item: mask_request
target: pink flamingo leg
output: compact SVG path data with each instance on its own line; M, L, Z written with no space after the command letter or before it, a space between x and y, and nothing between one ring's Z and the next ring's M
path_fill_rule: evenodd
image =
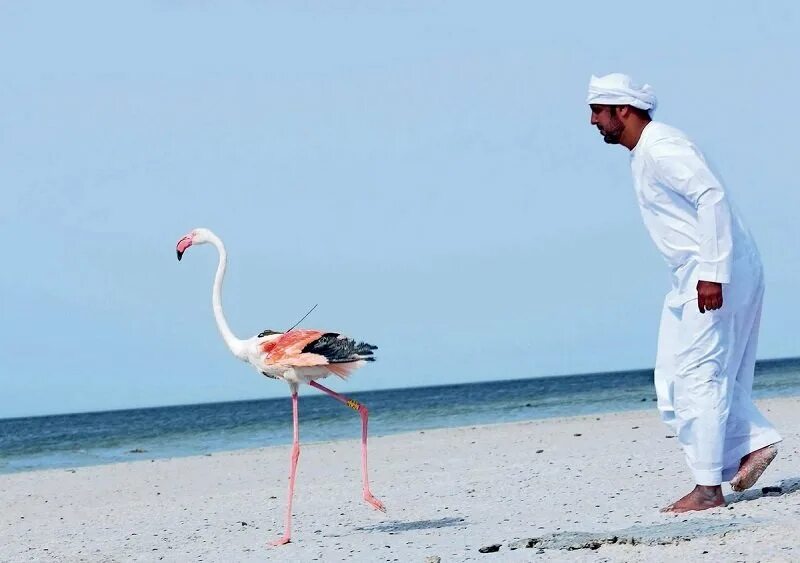
M381 511L386 512L384 504L371 493L368 480L367 459L368 410L365 406L354 400L350 399L327 388L315 381L311 381L309 385L329 395L350 408L359 412L362 420L362 464L363 486L363 496L364 500L376 509Z
M292 508L293 493L294 489L297 464L300 452L299 443L298 404L298 394L295 388L292 393L293 419L293 445L291 453L289 482L288 487L288 496L286 517L285 532L281 538L270 543L271 546L276 546L283 545L290 542L291 530Z

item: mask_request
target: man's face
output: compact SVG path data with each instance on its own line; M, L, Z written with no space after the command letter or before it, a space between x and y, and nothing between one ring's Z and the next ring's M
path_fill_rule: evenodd
M600 132L603 136L605 142L609 144L619 144L621 136L624 130L624 125L617 113L617 108L614 106L590 104L591 114L591 124L597 127Z

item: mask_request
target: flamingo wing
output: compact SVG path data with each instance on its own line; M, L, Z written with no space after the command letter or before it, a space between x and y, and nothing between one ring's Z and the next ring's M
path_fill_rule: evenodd
M301 358L304 354L303 350L307 344L316 340L324 334L320 331L312 330L294 330L283 334L279 337L273 340L263 343L261 346L262 351L267 355L266 361L270 364L284 364L298 366L324 365L326 362L324 357L313 354L310 356L318 356L311 358L307 357Z
M342 336L337 333L325 333L314 330L293 330L261 345L261 349L266 355L265 361L269 365L281 365L289 367L320 367L325 366L330 371L341 377L346 377L364 361L374 361L373 352L377 347L363 342L357 343L353 340Z

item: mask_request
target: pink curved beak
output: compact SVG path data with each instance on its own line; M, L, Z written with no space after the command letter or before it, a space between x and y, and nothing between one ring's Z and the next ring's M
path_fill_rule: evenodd
M177 259L180 261L185 250L192 245L192 241L191 237L187 235L182 238L178 241L176 249L177 255Z

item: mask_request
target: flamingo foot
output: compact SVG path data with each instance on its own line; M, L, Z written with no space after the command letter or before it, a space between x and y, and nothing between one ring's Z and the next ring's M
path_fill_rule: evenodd
M287 534L285 535L279 539L271 542L269 544L270 547L274 547L284 545L291 542L290 536Z
M368 490L364 490L363 499L368 503L377 510L385 513L386 509L385 505L378 499L372 495L372 493Z

